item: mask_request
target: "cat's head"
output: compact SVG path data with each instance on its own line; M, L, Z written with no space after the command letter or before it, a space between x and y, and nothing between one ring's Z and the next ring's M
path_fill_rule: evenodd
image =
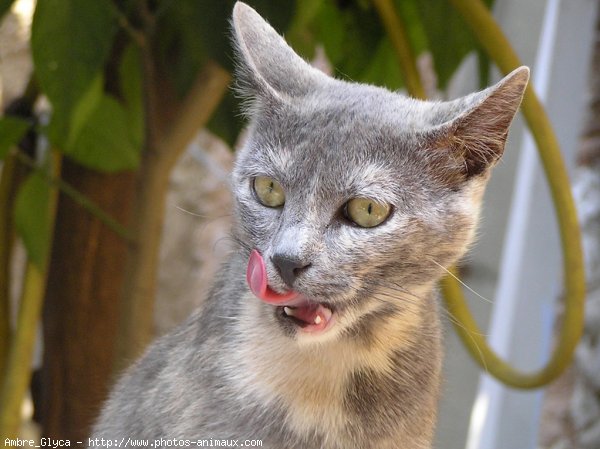
M237 2L233 15L234 38L238 55L237 81L250 119L248 139L238 154L233 177L237 223L234 232L247 251L256 250L254 290L259 290L261 268L274 300L257 301L288 334L304 339L334 338L350 331L366 315L402 306L402 301L416 301L444 274L443 267L449 267L465 253L474 236L483 191L492 167L502 155L510 124L518 108L530 73L526 67L520 67L491 88L451 102L422 102L377 87L334 79L307 65L251 7ZM295 299L279 299L278 294L299 293ZM302 322L316 319L317 325Z

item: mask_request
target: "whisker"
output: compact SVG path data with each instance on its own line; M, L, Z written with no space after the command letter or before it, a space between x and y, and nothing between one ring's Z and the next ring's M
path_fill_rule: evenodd
M413 300L417 300L420 302L426 299L408 290L396 283L389 283L387 284L377 284L377 285L388 288L388 289L401 292L412 297ZM483 337L487 337L487 334L472 331L464 326L450 311L445 308L441 308L442 311L449 320L454 324L460 327L466 331L470 335L478 335ZM394 299L398 299L398 298L386 293L382 292L378 292L377 294L389 298ZM408 299L405 295L401 299L406 300ZM376 300L382 300L379 298L375 297ZM478 346L479 353L481 353L481 351Z
M237 316L229 316L215 315L216 318L218 318L230 320L239 322L241 321L241 317Z
M178 205L174 205L174 207L180 211L181 211L192 216L207 219L209 219L209 221L212 221L232 216L232 214L226 214L214 216L212 216L204 214L200 214L186 209Z
M430 260L433 262L441 268L457 281L464 287L481 299L493 305L493 301L486 298L477 292L465 283L450 271L433 259Z
M181 211L193 216L202 218L206 218L206 215L195 213L184 208L178 205L175 205L175 209L176 208Z

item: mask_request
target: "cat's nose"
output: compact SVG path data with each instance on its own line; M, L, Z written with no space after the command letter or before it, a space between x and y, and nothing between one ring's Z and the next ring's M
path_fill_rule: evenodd
M311 264L300 260L300 259L282 255L280 254L276 254L271 257L272 262L279 272L280 276L288 287L293 288L293 284L300 273L306 270Z

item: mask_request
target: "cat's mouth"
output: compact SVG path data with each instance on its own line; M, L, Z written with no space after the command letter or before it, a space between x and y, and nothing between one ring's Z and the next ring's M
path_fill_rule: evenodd
M246 275L248 284L254 295L266 303L275 306L276 316L288 324L292 323L298 329L308 333L320 333L329 328L334 323L334 310L331 305L309 300L299 293L292 290L284 293L278 293L269 286L264 261L258 250L253 250L250 256Z
M292 323L304 332L312 333L323 332L329 328L334 323L334 309L328 304L313 302L300 297L301 301L295 301L293 305L276 306L276 314L280 319Z

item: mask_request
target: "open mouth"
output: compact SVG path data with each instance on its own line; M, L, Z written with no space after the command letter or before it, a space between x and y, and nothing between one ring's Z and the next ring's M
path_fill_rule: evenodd
M248 284L253 294L264 302L276 307L276 314L281 319L288 320L304 332L321 332L330 327L333 322L334 312L333 308L328 304L311 301L305 298L300 294L292 290L284 293L279 293L269 287L267 279L266 269L263 258L258 251L253 250L250 256L246 276Z
M321 332L325 330L332 324L334 313L332 307L324 304L307 301L303 302L293 306L277 306L277 313L282 319L290 321L297 326L304 332Z

